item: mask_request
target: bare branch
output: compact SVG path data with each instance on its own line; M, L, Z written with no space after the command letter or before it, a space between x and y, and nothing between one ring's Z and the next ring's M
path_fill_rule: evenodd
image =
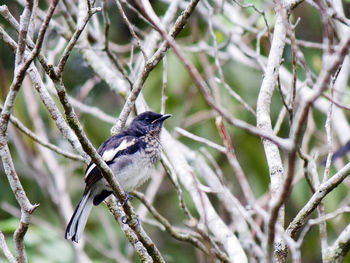
M333 245L329 247L327 253L326 258L326 262L334 262L338 263L343 262L343 260L347 253L349 252L350 248L350 224L346 226L346 227L340 234L337 238Z
M0 230L0 246L3 253L7 259L10 263L15 263L17 262L15 258L12 254L6 243L6 242L5 238L2 232Z
M86 15L83 19L81 23L77 28L73 34L66 48L65 49L63 54L59 62L55 71L56 78L60 78L62 75L65 65L72 50L78 40L80 35L83 31L86 25L92 16L96 13L102 10L100 9L102 8L91 8L93 9L89 9ZM89 1L90 0L86 1L89 2Z
M194 173L180 152L174 140L170 135L163 131L163 146L167 154L169 159L178 175L180 180L189 192L192 197L192 199L196 206L202 221L206 218L210 218L207 222L209 229L224 247L230 259L230 260L240 262L247 262L247 258L242 248L237 239L217 214L208 199L204 193L199 193L197 189L194 177L188 175Z
M220 152L224 153L226 152L226 148L213 142L209 140L193 134L179 127L176 127L175 130L178 133L193 140L204 144L210 147L219 151Z
M257 103L257 127L263 131L273 134L270 116L270 107L272 95L277 81L278 72L285 44L286 32L285 26L283 21L285 10L280 1L278 1L275 8L276 18L275 27L266 69L263 81L261 86ZM273 250L275 235L274 230L276 221L283 225L284 223L284 214L283 207L280 212L281 205L282 206L285 199L281 199L280 193L283 183L284 171L278 147L274 142L263 140L264 149L269 169L270 179L271 199L269 204L270 210L270 216L269 220L266 224L268 239L266 240L267 256L267 262L271 261L271 255ZM279 257L278 252L274 254Z
M12 115L10 117L10 122L16 126L16 128L17 128L36 142L45 147L67 158L78 161L84 162L84 160L81 156L70 153L65 151L61 149L55 145L47 142L44 139L40 138L21 123L17 118ZM0 106L0 113L2 109L2 106Z
M350 172L350 164L348 164L335 174L329 179L321 184L316 191L303 208L302 208L289 225L286 231L291 237L295 237L297 232L306 222L307 218L329 192L336 187L341 183L349 176Z

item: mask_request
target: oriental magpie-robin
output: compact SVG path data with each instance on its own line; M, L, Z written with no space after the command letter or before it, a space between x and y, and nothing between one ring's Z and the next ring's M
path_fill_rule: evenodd
M149 111L147 111L135 117L128 129L107 139L99 147L98 152L113 172L118 181L125 191L132 191L144 183L149 178L151 169L159 157L161 151L160 138L160 134L163 122L172 115L168 114L164 115ZM81 237L85 227L92 205L98 205L107 197L112 193L110 186L102 176L99 170L95 164L91 162L87 167L85 173L85 180L86 186L83 196L75 210L73 215L66 229L65 238L77 242Z

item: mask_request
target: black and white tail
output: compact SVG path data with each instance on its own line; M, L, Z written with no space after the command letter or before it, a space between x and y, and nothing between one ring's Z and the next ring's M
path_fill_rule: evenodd
M93 204L93 196L92 196L90 191L89 191L85 194L84 194L78 205L75 210L66 229L65 236L66 239L69 239L77 243L78 243L78 241L81 237L83 233L89 215Z

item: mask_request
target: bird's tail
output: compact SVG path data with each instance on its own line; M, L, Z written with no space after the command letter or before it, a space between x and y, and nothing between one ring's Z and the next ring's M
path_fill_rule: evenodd
M91 195L91 191L88 191L88 192L84 194L78 205L75 210L70 221L67 226L65 234L65 238L73 241L77 243L78 243L78 241L81 237L83 233L89 215L93 204L93 196Z

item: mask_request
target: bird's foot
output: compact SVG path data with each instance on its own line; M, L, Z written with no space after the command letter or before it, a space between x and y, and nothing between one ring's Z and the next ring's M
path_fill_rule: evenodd
M130 196L128 192L125 192L125 196L126 196L122 203L119 202L120 206L122 206L123 207L126 203L128 200L132 200L133 198L133 197L131 194Z
M130 219L130 222L127 217L128 216L124 216L121 218L121 222L124 224L128 224L133 227L137 227L137 229L140 225L140 223L139 216L135 214L133 214Z

